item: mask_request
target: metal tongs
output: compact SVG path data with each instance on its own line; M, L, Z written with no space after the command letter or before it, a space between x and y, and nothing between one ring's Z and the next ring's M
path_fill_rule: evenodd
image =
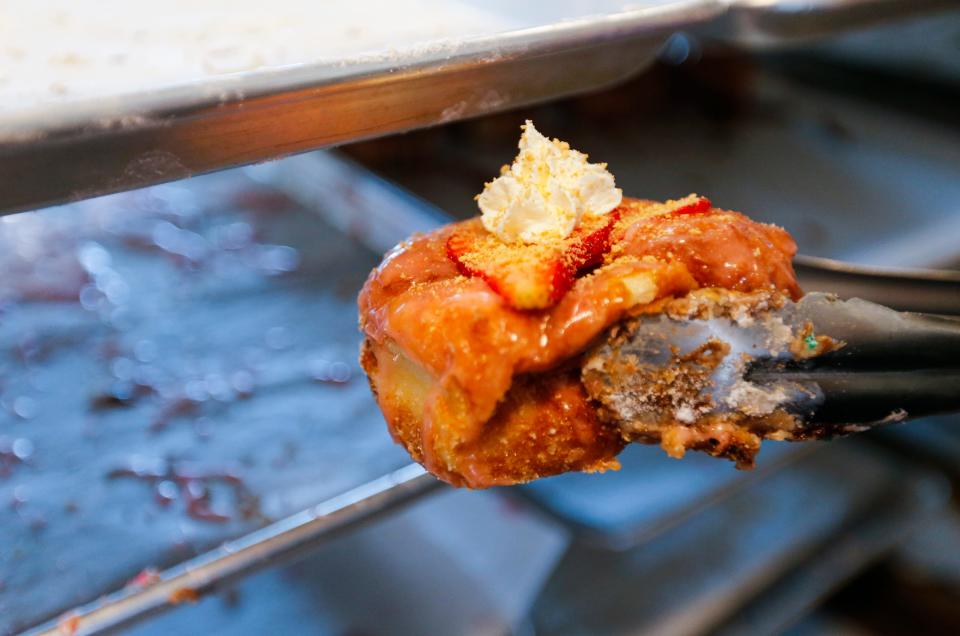
M842 300L832 295L812 292L799 301L747 315L728 314L720 317L681 319L662 314L638 317L625 324L619 335L596 348L584 368L603 369L608 375L627 359L634 372L606 381L610 392L604 403L620 421L694 419L731 413L757 417L784 410L800 423L805 433L797 438L816 438L864 430L877 424L960 410L960 318L897 311L860 299ZM686 389L652 396L649 378L662 378L664 370L685 366L689 366L675 382L687 381Z

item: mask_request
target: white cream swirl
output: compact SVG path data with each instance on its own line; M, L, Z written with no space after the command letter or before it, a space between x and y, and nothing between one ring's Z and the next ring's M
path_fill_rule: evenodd
M503 167L500 177L486 184L483 192L476 197L481 213L484 227L505 242L540 243L569 236L585 216L604 215L616 208L622 200L622 191L615 187L614 177L606 168L606 164L589 163L587 155L570 148L568 143L556 139L551 140L539 133L531 121L527 119L519 143L519 152L512 165Z

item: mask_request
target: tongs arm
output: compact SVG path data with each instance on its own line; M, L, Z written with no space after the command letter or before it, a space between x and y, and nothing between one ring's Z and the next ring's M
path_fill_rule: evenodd
M747 380L761 384L789 381L805 386L816 386L823 399L809 415L810 420L825 424L878 422L918 417L960 409L960 319L926 314L898 312L879 305L858 299L843 301L821 294L811 294L797 305L796 319L814 325L815 332L825 334L843 343L841 348L819 356L798 360L760 359L746 373Z

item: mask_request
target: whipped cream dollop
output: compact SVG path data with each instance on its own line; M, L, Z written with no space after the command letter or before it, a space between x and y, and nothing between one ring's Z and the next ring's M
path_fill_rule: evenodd
M527 119L519 143L519 152L511 166L504 166L499 177L485 185L483 192L476 197L481 213L484 227L505 242L540 243L567 237L573 232L584 216L604 215L612 211L622 202L622 191L615 187L614 177L606 168L606 164L589 163L587 155L570 148L569 143L545 137Z

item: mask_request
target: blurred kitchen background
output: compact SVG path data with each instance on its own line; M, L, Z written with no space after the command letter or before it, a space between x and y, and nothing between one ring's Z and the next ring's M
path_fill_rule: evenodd
M63 633L79 632L70 609L121 588L148 586L163 569L406 464L387 433L358 365L355 295L391 237L477 213L472 196L512 158L523 119L607 163L626 194L664 200L698 192L725 206L787 227L805 254L889 267L960 269L960 12L950 11L891 22L846 34L746 48L705 32L675 34L654 65L626 83L594 93L301 156L0 219L0 633L15 633L47 620L59 621ZM326 542L308 555L195 597L185 593L173 610L128 628L131 634L559 634L960 634L960 509L953 490L960 476L960 418L947 416L891 427L827 444L766 443L753 473L701 455L671 461L657 448L631 447L618 474L560 476L522 487L476 492L439 488L385 517Z

